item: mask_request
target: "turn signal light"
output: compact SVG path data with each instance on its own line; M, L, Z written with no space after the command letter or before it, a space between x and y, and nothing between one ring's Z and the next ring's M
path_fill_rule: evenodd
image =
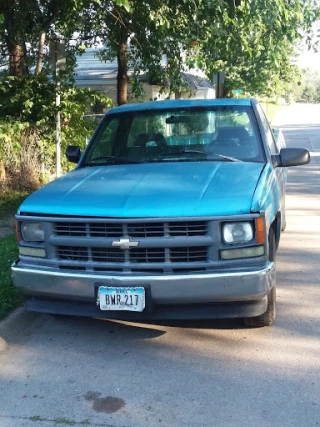
M263 244L265 241L265 222L263 217L260 217L255 220L256 224L256 243L259 244Z

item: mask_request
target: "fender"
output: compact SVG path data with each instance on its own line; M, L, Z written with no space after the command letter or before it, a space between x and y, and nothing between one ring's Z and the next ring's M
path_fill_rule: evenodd
M281 212L281 193L276 175L276 171L270 163L267 163L261 174L254 193L252 198L251 207L251 212L258 212L265 211L266 224L268 230L270 226L273 223L279 212Z

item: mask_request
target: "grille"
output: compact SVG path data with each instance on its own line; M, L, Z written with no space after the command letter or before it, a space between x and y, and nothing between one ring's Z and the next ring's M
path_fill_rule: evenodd
M159 222L145 223L87 223L59 222L54 225L54 233L58 236L81 237L85 236L95 238L116 238L126 236L133 238L152 238L170 236L174 237L205 236L207 233L207 221L188 221L184 222L171 222L163 223Z
M70 219L66 221L60 221L53 224L56 246L57 262L61 268L82 269L93 271L136 272L140 271L163 272L183 270L187 271L198 270L208 265L208 221L154 221L150 222L142 221L121 221L113 222L106 220L102 222L91 219L74 222ZM122 238L140 242L139 246L126 249L112 246L113 240L118 241ZM163 247L163 241L167 241L167 246ZM102 239L108 239L103 244Z
M171 248L170 251L170 261L173 262L203 262L207 261L207 247L180 247L176 248Z
M166 261L165 250L164 248L134 248L126 251L116 248L94 248L72 247L58 247L58 257L60 260L79 261L90 261L90 252L92 261L103 263L124 263L126 252L128 252L128 261L132 264L164 263ZM207 247L186 247L182 248L169 248L168 250L170 263L180 263L189 262L187 263L203 262L207 261Z
M89 236L92 237L121 237L123 234L123 226L120 224L104 223L100 223L102 224L89 224Z
M58 250L58 258L62 260L79 261L88 261L88 250L87 248L77 247L59 247Z
M158 223L144 223L140 224L128 224L127 229L128 236L135 238L152 237L163 237L164 235L164 224Z
M125 262L125 256L124 251L117 248L93 248L91 249L92 253L92 260L96 262L117 263L121 263Z
M86 224L84 223L78 223L63 222L59 223L56 223L54 229L54 233L57 235L62 236L77 237L81 237L86 236Z
M168 223L169 233L170 236L202 236L206 235L207 231L207 223L203 221L199 221L195 222L178 222Z
M129 250L129 254L130 262L135 263L158 263L165 262L165 250L162 248L137 248Z

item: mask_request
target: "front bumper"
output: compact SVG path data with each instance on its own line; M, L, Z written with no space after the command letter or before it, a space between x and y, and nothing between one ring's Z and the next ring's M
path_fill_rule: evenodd
M264 313L267 309L267 296L261 300L252 302L224 303L177 305L154 305L151 311L138 312L114 311L101 311L95 304L89 303L80 303L68 301L50 300L44 300L36 298L26 298L25 310L53 314L79 316L136 321L143 320L157 320L164 319L171 320L178 319L182 320L199 319L241 318L258 316Z
M244 271L226 271L179 275L115 275L93 274L77 272L59 272L46 269L36 269L23 266L18 262L12 266L12 275L14 284L27 298L26 308L33 311L39 311L62 314L75 314L102 317L127 318L156 318L245 317L256 316L266 311L266 296L275 283L276 277L274 263L268 262L263 268ZM95 284L98 282L112 286L145 286L150 288L154 309L146 313L124 313L102 312L96 306ZM211 315L203 316L206 308Z

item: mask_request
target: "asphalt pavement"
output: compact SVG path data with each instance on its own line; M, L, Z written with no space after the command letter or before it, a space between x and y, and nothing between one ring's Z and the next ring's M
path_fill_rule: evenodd
M287 228L282 237L277 257L278 313L274 327L248 330L237 321L172 322L152 324L63 317L59 318L48 315L25 313L19 310L0 326L0 427L51 427L57 425L90 425L116 427L186 426L191 427L299 427L320 426L320 280L319 276L320 240L320 106L303 106L297 105L278 115L273 124L282 125L288 147L304 146L310 150L313 159L309 165L290 169L287 199Z

